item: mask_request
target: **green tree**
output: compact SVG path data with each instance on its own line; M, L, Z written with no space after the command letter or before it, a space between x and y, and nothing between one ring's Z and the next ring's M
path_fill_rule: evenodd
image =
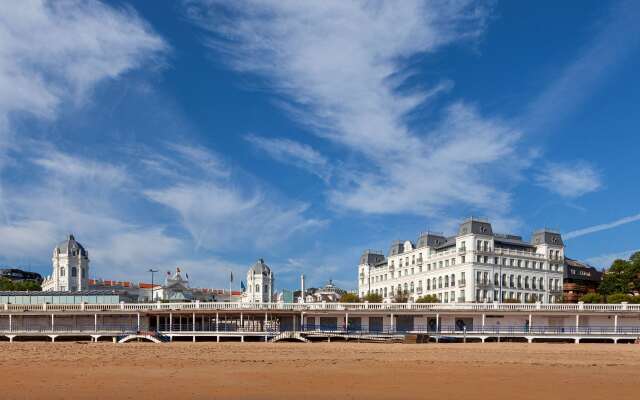
M17 281L15 282L3 277L4 278L0 278L0 291L41 291L41 286L37 282L33 281Z
M618 304L624 302L632 302L632 297L634 296L631 296L625 293L616 293L606 296L606 299L607 303L614 304Z
M605 301L604 300L603 296L597 293L587 293L578 300L581 301L585 303L602 303Z
M395 295L393 301L396 303L407 303L409 299L409 297L407 293L402 291L398 291Z
M360 301L360 299L357 294L353 293L346 293L342 295L340 299L340 302L345 303L356 303Z
M372 303L381 303L382 301L383 300L381 295L380 294L372 293L367 293L369 294L365 295L364 300L365 301Z
M435 295L425 295L416 299L416 303L438 303L440 302L437 296Z
M636 252L627 260L623 260L619 259L614 261L610 268L604 274L603 279L599 287L598 292L604 295L611 295L621 293L631 294L640 291L640 252Z

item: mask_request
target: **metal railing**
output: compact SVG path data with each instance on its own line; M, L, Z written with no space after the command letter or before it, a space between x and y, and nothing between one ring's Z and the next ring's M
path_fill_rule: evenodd
M20 304L0 304L0 315L21 312L48 313L52 312L97 313L104 312L132 314L138 312L171 311L195 311L199 310L220 311L292 311L300 312L313 311L483 311L561 311L620 312L640 312L640 304L593 304L533 303L366 303L256 303L226 302L196 302L178 303L130 303L108 304L71 304L67 305L35 304L24 305Z

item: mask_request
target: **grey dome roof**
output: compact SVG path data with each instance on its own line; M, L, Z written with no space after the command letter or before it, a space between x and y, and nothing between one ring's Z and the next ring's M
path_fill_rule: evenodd
M260 259L251 267L250 271L254 274L269 274L270 272L270 268L265 264L263 259Z
M56 246L56 250L59 250L60 253L68 253L71 251L75 250L79 251L83 255L87 255L85 248L78 242L77 242L72 234L70 234L67 239Z

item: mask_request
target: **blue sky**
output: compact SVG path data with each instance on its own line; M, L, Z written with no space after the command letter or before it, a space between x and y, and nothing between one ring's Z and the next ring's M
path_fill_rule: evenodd
M147 268L187 270L195 286L226 286L229 269L239 276L260 256L275 269L278 288L297 287L299 274L304 272L313 286L332 278L345 288L355 288L357 256L366 248L386 250L393 239L414 239L423 229L454 233L460 220L470 215L488 217L496 230L529 236L535 228L549 226L564 233L568 255L601 267L640 248L639 168L638 163L640 85L637 72L640 61L640 5L636 2L395 2L195 1L173 2L22 2L2 8L0 19L0 264L21 266L49 274L51 249L71 231L90 253L94 278L148 280Z

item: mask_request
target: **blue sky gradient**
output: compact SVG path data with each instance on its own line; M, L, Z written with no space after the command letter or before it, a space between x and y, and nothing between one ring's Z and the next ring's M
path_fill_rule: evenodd
M252 1L228 3L211 0L175 2L19 2L0 11L0 262L49 274L51 249L70 232L89 250L94 278L148 280L147 268L171 269L181 265L196 286L226 287L229 269L239 276L260 256L275 269L278 288L297 287L300 272L315 286L331 278L344 288L355 289L357 256L367 247L386 251L393 239L415 239L423 229L454 233L460 220L471 215L490 218L496 231L520 234L528 239L533 229L548 226L565 234L568 255L603 267L639 248L638 166L640 85L637 72L640 61L640 3L631 1L531 2L327 2Z

